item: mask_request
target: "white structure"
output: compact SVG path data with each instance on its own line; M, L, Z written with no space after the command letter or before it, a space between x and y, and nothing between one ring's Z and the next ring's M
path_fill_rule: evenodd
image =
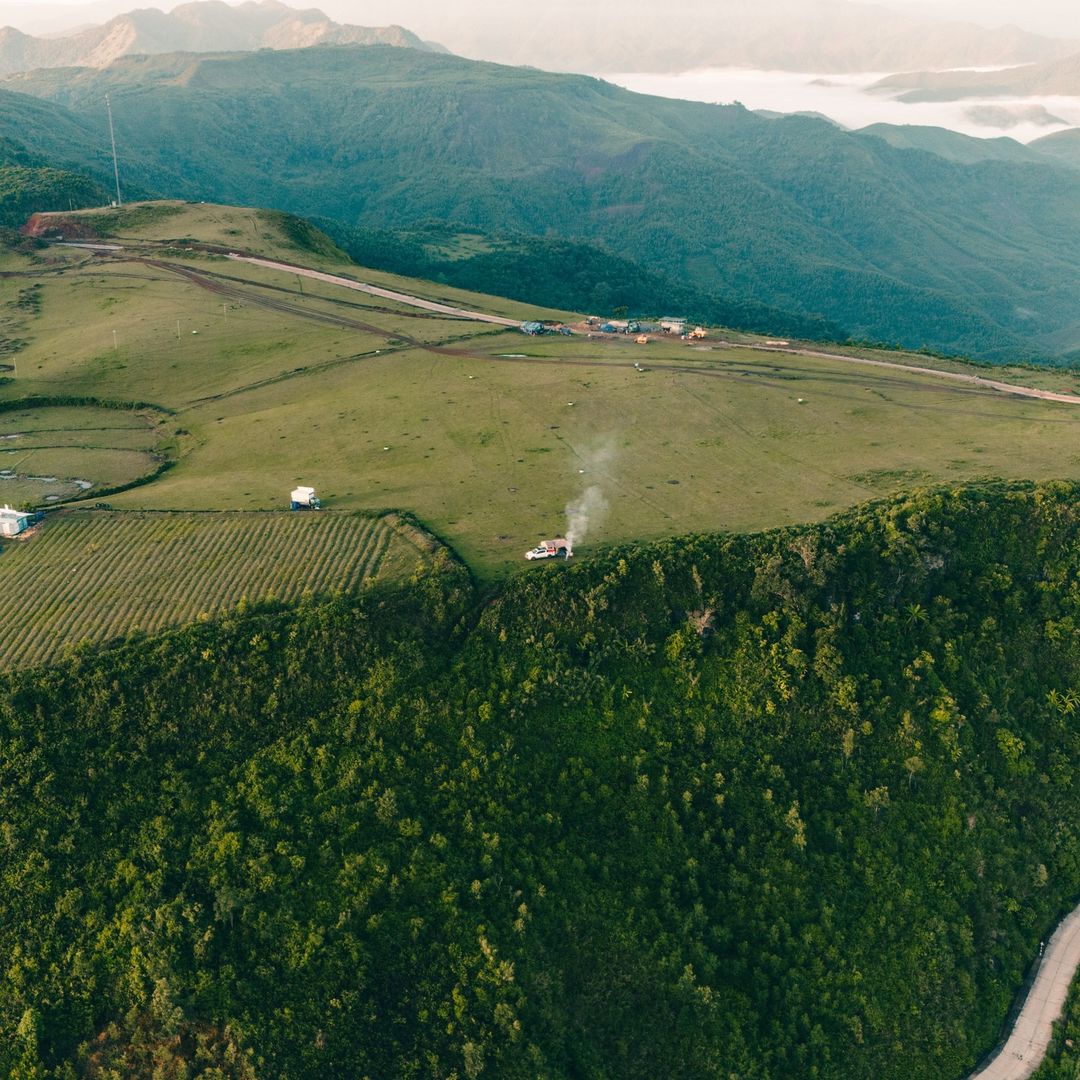
M686 319L675 317L668 317L660 320L660 324L661 330L671 334L681 335L686 332Z
M551 540L546 540L536 547L526 552L524 557L528 560L551 558L561 555L567 558L571 557L573 553L571 542L562 537Z
M30 526L31 520L30 514L14 510L9 506L5 505L0 511L0 535L9 537L18 535L24 531Z
M316 496L315 489L311 487L298 487L291 492L290 500L291 504L291 509L295 510L306 509L321 509L321 502Z

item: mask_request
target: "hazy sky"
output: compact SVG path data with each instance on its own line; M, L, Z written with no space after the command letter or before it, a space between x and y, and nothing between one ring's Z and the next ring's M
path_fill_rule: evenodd
M425 36L453 38L455 25L485 17L504 24L515 16L524 21L536 10L536 0L294 0L292 7L319 7L338 20L365 25L403 24ZM889 0L878 5L931 18L957 18L988 25L1012 23L1053 36L1080 37L1080 4L1075 0ZM160 7L166 10L178 5L174 0L0 0L0 21L34 32L62 29L79 22L97 21L136 7ZM614 26L628 17L663 18L670 5L661 0L578 0L563 5L570 11L606 7L612 12ZM698 0L702 12L714 13L722 8L755 10L763 6L758 0ZM800 11L810 10L818 0L799 0L791 6ZM544 8L552 7L552 0L545 0ZM683 9L694 5L684 1Z

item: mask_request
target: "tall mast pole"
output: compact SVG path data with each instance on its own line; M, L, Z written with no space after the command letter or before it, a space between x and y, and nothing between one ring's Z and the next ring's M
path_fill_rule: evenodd
M106 101L108 116L114 168L114 173L116 189L116 201L118 207L122 205L119 176L115 135L110 101L108 93L106 96Z

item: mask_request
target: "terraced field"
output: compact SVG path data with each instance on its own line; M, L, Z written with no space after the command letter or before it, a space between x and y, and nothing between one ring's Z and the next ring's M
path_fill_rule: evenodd
M157 470L168 455L171 432L163 428L164 414L157 415L151 410L110 409L86 405L67 407L42 404L26 408L0 407L0 502L16 505L47 505L128 484Z
M242 601L294 600L306 593L327 593L352 590L376 578L389 579L412 571L421 552L386 519L358 513L295 514L286 512L128 513L86 511L63 514L43 525L35 536L5 545L0 565L0 666L31 666L49 661L68 647L84 641L103 643L137 632L151 632L231 609Z

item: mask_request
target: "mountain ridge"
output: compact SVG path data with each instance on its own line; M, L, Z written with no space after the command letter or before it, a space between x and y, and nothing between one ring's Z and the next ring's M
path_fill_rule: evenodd
M891 75L875 84L872 89L884 92L900 92L899 100L906 103L939 102L991 97L1047 95L1080 96L1080 52L1074 52L1067 56L1050 62L1030 64L993 71L918 71Z
M105 67L126 55L183 52L253 51L261 48L288 49L337 44L379 45L437 51L442 47L430 45L411 32L397 25L375 28L338 24L317 9L297 10L275 0L250 0L234 8L221 0L195 0L165 13L155 8L141 8L116 17L104 24L59 37L34 37L11 27L0 28L0 75L45 68L72 67Z
M83 130L83 139L55 139L48 122L36 120L42 151L61 165L111 173L103 99L111 94L125 187L181 199L271 207L367 230L399 231L436 219L486 234L511 233L594 244L701 291L830 321L856 338L999 360L1069 359L1080 352L1080 304L1070 283L1080 277L1080 175L1052 161L950 160L804 117L765 118L743 109L637 95L599 79L500 66L410 50L335 46L322 49L205 55L177 54L124 58L107 68L42 71L7 77L0 89L15 92L0 123L0 134L18 143L27 128L18 117L57 108L57 131Z
M678 72L704 67L748 67L831 74L909 70L913 68L980 67L1047 61L1068 54L1069 44L1010 25L994 27L915 16L872 3L817 2L808 14L807 5L790 0L761 0L753 5L725 3L706 5L689 0L673 0L664 6L663 27L648 19L624 19L614 3L599 0L586 6L566 0L552 0L534 11L525 26L497 9L468 24L443 25L433 16L432 33L447 40L456 53L514 64L530 64L561 71L618 72ZM610 29L616 22L619 28L617 45L610 41Z

